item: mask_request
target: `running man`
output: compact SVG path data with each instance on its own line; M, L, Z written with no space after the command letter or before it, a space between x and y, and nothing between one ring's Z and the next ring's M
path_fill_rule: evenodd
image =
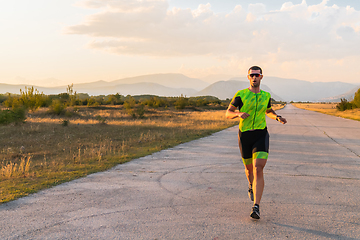
M271 107L271 97L270 93L260 90L260 83L263 77L261 68L257 66L252 66L248 71L248 75L247 76L250 82L250 86L249 88L238 91L233 98L226 112L226 117L230 119L238 117L240 118L238 138L240 151L245 168L246 176L249 182L249 189L248 191L249 197L254 203L250 217L256 219L260 219L260 213L259 206L264 187L264 183L263 170L267 162L269 147L269 135L267 130L265 114L272 119L276 120L283 124L287 123L286 119L276 114L274 110ZM238 107L239 111L235 111Z

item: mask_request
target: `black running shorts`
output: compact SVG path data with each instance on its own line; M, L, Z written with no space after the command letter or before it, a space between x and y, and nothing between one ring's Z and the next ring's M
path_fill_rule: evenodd
M239 146L242 157L242 159L245 165L253 164L252 163L254 159L266 159L268 158L269 146L269 134L267 130L267 128L264 128L266 129L249 131L242 132L239 130L238 138Z

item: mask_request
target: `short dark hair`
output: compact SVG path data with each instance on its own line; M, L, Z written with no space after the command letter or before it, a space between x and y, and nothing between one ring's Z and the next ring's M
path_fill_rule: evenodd
M248 72L251 70L260 70L261 75L262 73L262 69L258 66L253 66L249 68Z

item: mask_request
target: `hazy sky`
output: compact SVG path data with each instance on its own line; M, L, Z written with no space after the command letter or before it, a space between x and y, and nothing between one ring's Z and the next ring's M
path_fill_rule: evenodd
M182 73L190 77L200 78L212 74L223 74L237 76L245 76L248 68L253 65L260 65L264 71L264 75L313 81L339 81L360 83L360 0L295 0L289 1L273 0L127 0L5 0L0 3L0 83L22 83L47 86L96 81L100 80L111 81L121 78L156 73Z

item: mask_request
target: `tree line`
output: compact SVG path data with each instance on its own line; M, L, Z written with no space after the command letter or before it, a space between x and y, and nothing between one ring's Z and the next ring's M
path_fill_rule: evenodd
M26 119L26 114L29 110L33 112L40 108L45 107L49 109L47 113L57 115L70 115L66 108L70 107L83 106L94 107L106 105L122 105L129 115L135 118L144 116L144 107L147 106L151 108L173 108L177 110L182 110L188 108L193 109L211 106L213 107L224 108L228 105L228 101L224 101L212 96L188 97L182 95L178 97L163 97L151 95L143 95L133 96L129 95L125 96L119 94L119 93L107 95L91 96L85 93L78 93L73 90L73 85L68 85L66 92L54 95L46 95L31 87L25 87L25 90L20 90L20 94L0 94L0 103L4 109L0 111L0 124L8 124L13 122L17 123L22 122Z

